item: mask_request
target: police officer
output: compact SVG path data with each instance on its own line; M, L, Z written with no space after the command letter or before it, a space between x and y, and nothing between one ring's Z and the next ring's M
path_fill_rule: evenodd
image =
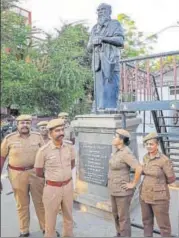
M160 229L161 236L166 237L171 237L171 228L169 214L169 203L170 197L168 185L174 182L176 180L173 168L172 163L168 158L168 157L163 154L159 151L159 137L156 132L152 132L145 137L143 141L144 141L148 153L144 156L143 161L143 170L144 178L141 186L140 197L143 224L144 226L144 237L153 237L154 216L157 222Z
M42 200L43 189L44 185L44 180L36 176L34 168L34 165L36 153L41 146L45 144L42 138L39 133L31 131L31 123L32 119L30 115L22 115L16 118L17 122L17 132L12 133L6 136L3 141L1 145L1 162L2 168L7 157L8 157L8 171L9 177L13 190L16 202L19 221L20 229L20 237L29 237L29 231L30 215L29 208L30 200L29 191L30 191L35 208L37 216L39 221L40 227L43 231L45 227L45 219L44 208Z
M47 126L51 139L46 145L39 149L36 158L35 167L37 176L42 177L44 176L46 181L46 185L44 189L43 198L44 205L45 209L45 237L55 237L55 229L57 216L59 212L59 208L61 204L63 219L63 237L73 237L73 218L72 216L73 198L72 169L74 168L75 164L75 153L74 149L72 145L63 141L64 135L64 120L60 119L54 119L49 122Z
M130 142L130 136L129 132L123 129L118 129L112 142L113 146L115 146L117 150L112 156L109 162L108 185L111 197L112 211L114 218L117 232L117 236L126 237L131 237L131 232L130 217L129 210L131 201L134 191L134 189L138 182L140 178L142 172L142 168L138 161L132 153L128 146ZM130 181L130 168L134 169L135 173L133 181Z
M48 129L46 127L48 123L48 121L39 121L41 122L37 123L37 127L41 135L42 136L45 143L46 144L50 139L48 133Z

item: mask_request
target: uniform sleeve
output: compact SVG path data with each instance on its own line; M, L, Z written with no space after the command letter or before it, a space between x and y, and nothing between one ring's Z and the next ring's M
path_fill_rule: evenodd
M173 164L171 160L167 159L166 159L163 166L163 170L168 180L171 178L175 177L174 169L173 168Z
M135 158L136 157L131 154L127 154L125 155L124 156L123 161L127 164L133 169L134 169L138 168L136 167L139 166L139 161Z
M9 152L9 147L7 138L4 138L4 139L1 144L1 157L6 158Z
M36 157L34 167L37 168L44 168L45 161L44 152L40 149L39 149L36 155Z

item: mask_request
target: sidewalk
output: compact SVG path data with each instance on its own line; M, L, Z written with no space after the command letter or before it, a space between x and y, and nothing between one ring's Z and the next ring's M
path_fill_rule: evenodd
M113 221L105 220L101 218L78 209L75 205L74 208L73 214L74 218L74 237L112 237L116 235ZM19 233L17 215L16 211L15 202L10 184L8 180L4 175L2 180L3 184L3 191L1 195L1 237L18 237ZM39 227L37 218L35 214L34 208L31 202L31 225L30 227L31 237L43 237L41 232L39 231ZM132 228L132 237L143 237L143 231L136 228ZM57 229L61 234L62 228L61 230L62 224L62 218L60 214L57 220Z

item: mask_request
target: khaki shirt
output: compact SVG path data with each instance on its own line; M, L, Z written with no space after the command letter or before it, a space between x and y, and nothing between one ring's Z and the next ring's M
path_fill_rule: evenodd
M109 167L108 180L108 184L109 190L111 195L116 196L125 196L133 194L134 190L126 190L122 188L121 189L121 184L130 182L130 168L135 169L139 164L138 160L135 157L132 153L130 149L126 146L125 147L121 149L114 153L109 161Z
M158 153L154 158L150 158L148 154L145 155L143 159L143 169L144 177L140 190L140 195L141 199L150 204L156 204L164 202L170 199L169 189L168 186L167 179L174 176L175 178L175 174L173 168L172 162L166 156L161 153Z
M71 178L72 176L71 161L76 159L75 158L75 152L74 147L70 144L62 143L64 144L60 147L62 148L57 148L51 140L47 144L40 148L36 156L35 167L36 168L44 168L45 178L46 180L57 181L65 181Z
M30 132L29 136L26 138L22 138L19 133L20 132L15 132L6 136L3 141L1 145L1 156L5 158L8 156L10 166L11 165L17 167L24 167L33 166L35 162L35 157L38 150L43 144L44 146L44 142L40 134L41 133L34 132Z

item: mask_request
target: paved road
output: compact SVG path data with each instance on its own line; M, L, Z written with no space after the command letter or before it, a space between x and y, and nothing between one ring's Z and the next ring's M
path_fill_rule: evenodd
M108 220L103 219L99 217L83 211L78 209L75 205L73 213L74 217L74 233L75 237L111 237L115 236L115 230L113 222ZM16 212L15 202L10 184L8 180L4 174L2 177L3 185L3 192L1 195L1 237L17 237L19 234L18 226L18 222ZM37 218L35 214L34 208L31 202L31 225L30 227L31 237L43 237L39 229ZM143 232L137 228L133 228L132 231L133 237L143 237ZM57 230L61 232L62 222L62 217L59 215L57 222Z

